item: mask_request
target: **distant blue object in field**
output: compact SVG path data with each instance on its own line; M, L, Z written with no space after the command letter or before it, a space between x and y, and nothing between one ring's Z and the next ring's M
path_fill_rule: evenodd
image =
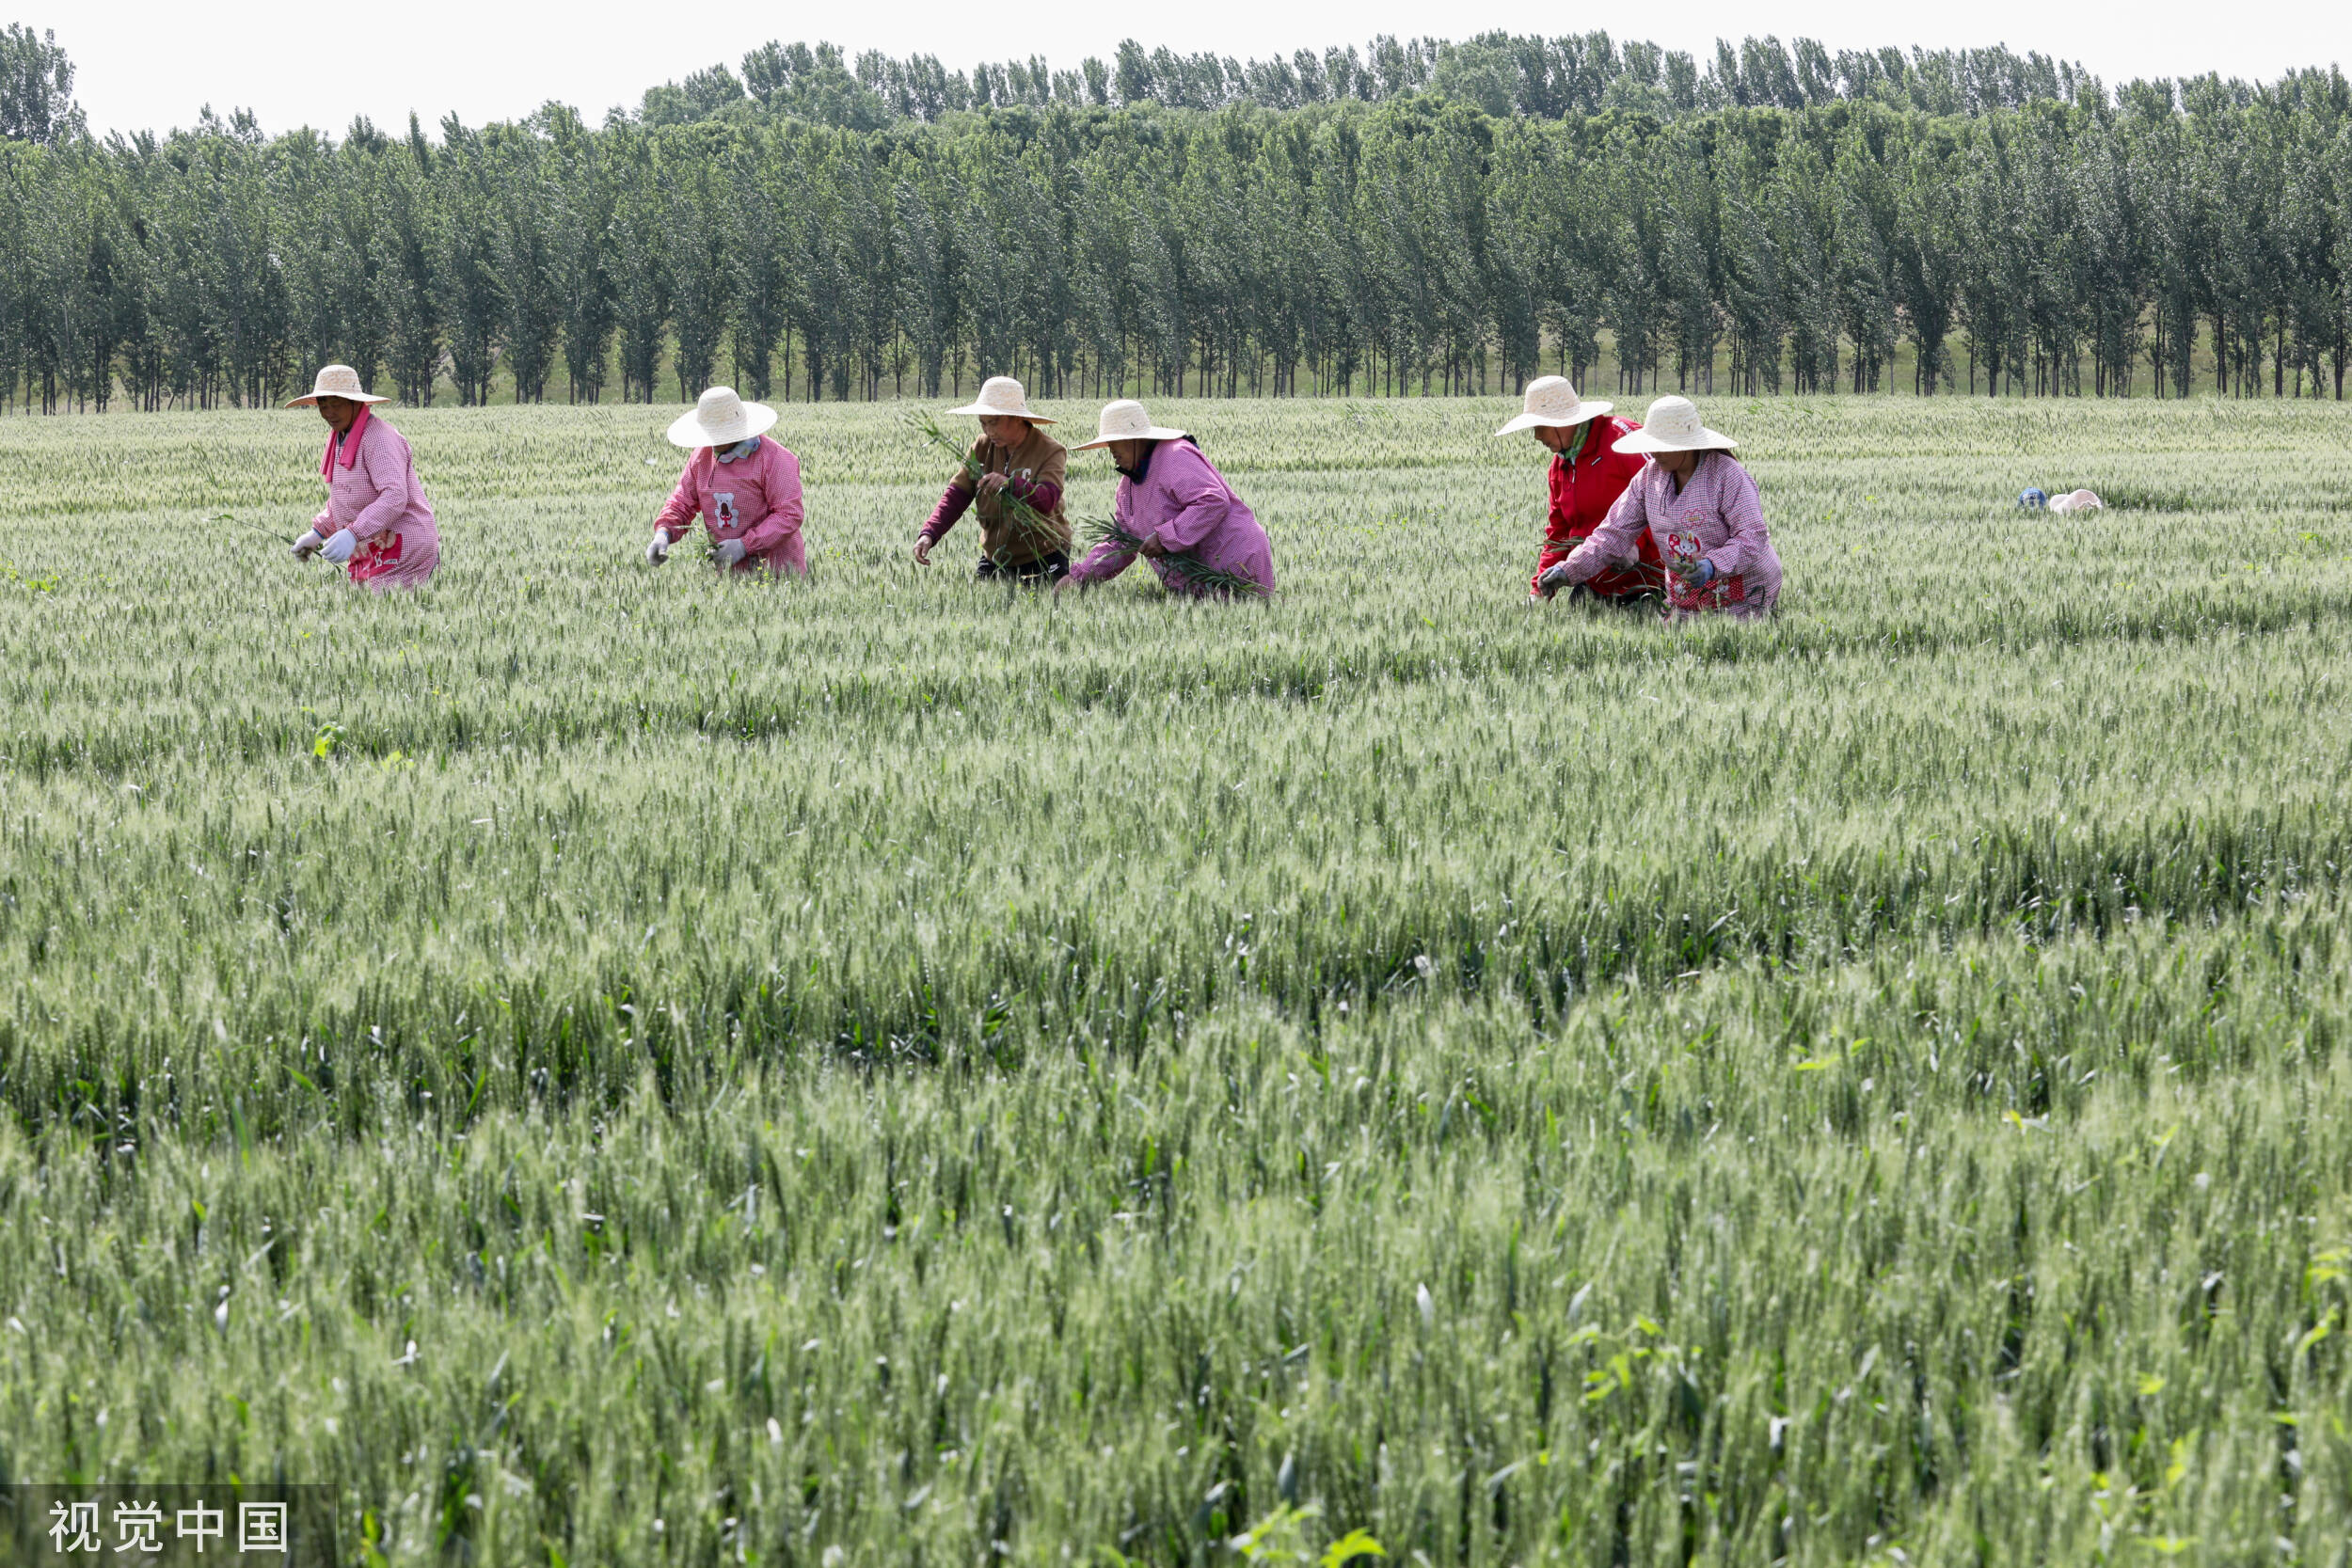
M2018 499L2018 505L2021 509L2033 510L2041 510L2045 507L2047 499L2046 493L2037 487L2029 487L2021 493Z

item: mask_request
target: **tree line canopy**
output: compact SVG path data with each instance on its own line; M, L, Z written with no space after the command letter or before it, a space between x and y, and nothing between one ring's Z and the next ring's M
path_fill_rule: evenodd
M723 62L646 91L635 118L647 124L795 118L848 129L873 130L899 120L935 122L961 111L1021 106L1218 108L1244 103L1281 111L1333 101L1380 102L1427 90L1502 117L1561 118L1620 109L1665 118L1731 107L1770 106L1795 109L1859 99L1939 115L1979 114L2038 101L2104 97L2104 88L2078 64L2006 49L1831 51L1812 39L1718 40L1713 61L1597 31L1554 39L1490 33L1461 42L1379 35L1362 55L1352 45L1263 60L1146 49L1133 39L1120 43L1111 62L1089 56L1073 71L1055 71L1040 56L950 71L934 56L861 53L852 63L834 45L770 42L742 56L739 77Z
M1642 389L1835 390L2177 396L2198 390L2341 397L2352 319L2352 90L2338 71L2295 72L2272 84L2136 82L2111 95L2077 68L1994 53L1837 56L1752 43L1700 71L1594 38L1376 45L1343 96L1327 54L1315 97L1263 64L1131 54L1067 83L1037 63L942 77L937 99L885 96L933 67L771 45L750 55L731 99L696 76L595 126L558 104L512 124L269 135L244 112L170 133L91 138L61 94L0 98L11 134L0 146L0 393L34 407L266 404L334 360L404 399L688 398L717 378L761 397L931 396L993 372L1021 374L1039 395L1417 393L1510 388L1547 370ZM881 118L822 106L853 87L883 103ZM671 115L668 95L698 94L703 110ZM1605 83L1567 67L1615 61ZM42 80L71 87L60 55Z

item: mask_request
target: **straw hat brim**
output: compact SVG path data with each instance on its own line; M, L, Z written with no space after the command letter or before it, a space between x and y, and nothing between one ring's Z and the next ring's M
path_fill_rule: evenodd
M1014 409L1000 408L976 403L948 410L948 416L988 417L992 416L1019 418L1039 425L1057 423L1053 418L1032 412L1025 406Z
M713 432L702 424L697 411L690 411L673 422L667 432L667 438L673 445L687 449L733 444L765 433L777 423L778 415L776 409L763 404L745 402L740 405L745 417L740 430Z
M1085 451L1106 447L1115 442L1126 440L1165 440L1184 438L1189 433L1183 430L1153 425L1140 432L1104 436L1073 446L1072 451Z
M1510 420L1497 431L1496 436L1504 436L1537 427L1565 428L1587 422L1594 419L1610 414L1614 404L1607 401L1593 401L1580 404L1575 413L1566 417L1557 417L1533 412L1524 412Z
M313 407L322 398L336 397L347 402L368 404L379 404L389 401L389 397L362 392L325 392L315 391L291 400L283 406L290 407Z
M1639 429L1613 443L1613 450L1620 453L1644 454L1674 451L1735 450L1738 443L1721 433L1703 426L1692 436L1684 439L1654 436L1646 429Z

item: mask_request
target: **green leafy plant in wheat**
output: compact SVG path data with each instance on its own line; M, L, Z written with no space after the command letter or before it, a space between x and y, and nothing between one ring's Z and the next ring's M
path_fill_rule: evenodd
M998 491L996 498L1002 515L1024 539L1033 546L1032 556L1042 556L1062 546L1057 526L1008 488ZM935 446L955 459L977 499L981 480L988 471L967 448L959 445L942 430L934 417L926 413L910 417L907 423L928 444ZM990 558L1001 571L1015 564L1007 554L990 553Z
M1359 1527L1331 1540L1319 1554L1312 1549L1308 1532L1325 1513L1320 1503L1309 1502L1301 1506L1284 1502L1254 1526L1225 1542L1226 1549L1248 1564L1281 1568L1373 1568L1373 1560L1391 1556L1373 1533Z
M23 571L11 561L0 560L0 581L14 586L20 586L33 593L56 593L62 580L61 575L55 572L28 574Z

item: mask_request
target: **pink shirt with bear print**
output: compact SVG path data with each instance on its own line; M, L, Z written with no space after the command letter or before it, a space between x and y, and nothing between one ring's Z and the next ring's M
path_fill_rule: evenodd
M714 544L732 539L741 539L747 553L733 568L739 573L760 569L805 576L802 483L796 455L764 436L755 451L730 463L720 464L713 448L701 448L689 460L669 500L656 516L655 527L673 544L686 536L699 512Z

